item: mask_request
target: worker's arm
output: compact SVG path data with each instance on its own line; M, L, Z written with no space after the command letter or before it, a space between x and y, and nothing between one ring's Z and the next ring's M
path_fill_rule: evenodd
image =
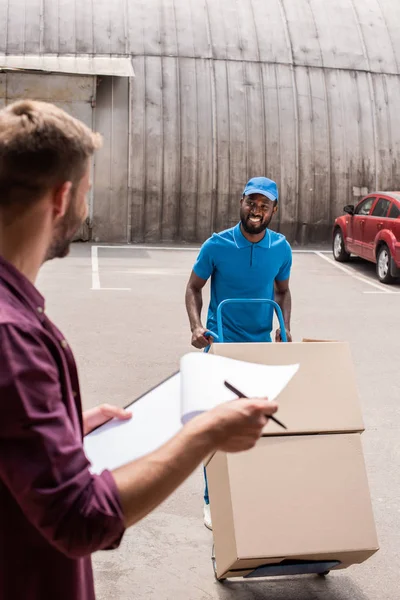
M202 290L208 280L200 278L194 271L192 271L186 290L185 302L190 324L192 334L192 338L191 342L193 346L200 349L206 347L210 342L203 336L206 331L201 320L201 313L203 305Z
M239 451L253 447L260 435L269 415L277 411L277 406L264 400L238 400L223 405L194 419L171 441L155 452L112 473L105 471L100 475L92 474L76 426L64 402L58 366L51 352L46 335L41 331L31 331L11 325L0 326L0 347L2 351L2 366L0 373L0 481L7 489L27 519L49 543L70 558L89 555L97 550L118 547L126 526L136 522L167 498L203 459L214 450Z
M291 315L291 308L292 304L291 299L291 294L289 286L289 279L283 281L275 281L275 300L282 310L286 333L288 341L291 342L292 338L290 331ZM282 342L281 331L279 328L276 333L275 342Z
M209 454L216 450L228 452L238 452L252 448L260 435L267 421L266 415L272 415L277 409L277 405L263 400L237 400L225 404L194 419L185 426L178 435L160 449L150 455L116 470L112 473L119 491L126 525L127 527L139 521L168 497L193 471Z

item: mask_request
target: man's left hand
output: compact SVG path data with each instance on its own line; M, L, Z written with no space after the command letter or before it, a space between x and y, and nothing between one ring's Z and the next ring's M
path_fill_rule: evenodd
M128 420L132 417L132 413L122 408L108 404L103 404L83 412L83 421L84 435L88 434L95 429L114 418L124 421Z
M282 342L281 331L281 329L277 329L275 336L275 342L279 343ZM284 330L286 331L287 340L288 342L292 342L292 336L289 329Z

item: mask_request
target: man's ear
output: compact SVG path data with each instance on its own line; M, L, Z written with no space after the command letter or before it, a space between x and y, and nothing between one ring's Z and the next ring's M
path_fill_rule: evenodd
M67 211L70 203L72 183L68 181L62 184L62 185L55 189L52 196L53 212L55 218L62 218Z
M276 213L278 210L278 202L275 202L275 205L273 209L273 213Z

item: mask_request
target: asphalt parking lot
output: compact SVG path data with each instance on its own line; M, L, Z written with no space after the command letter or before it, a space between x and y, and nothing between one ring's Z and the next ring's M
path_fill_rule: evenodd
M329 252L312 249L295 252L292 277L293 315L292 333L296 341L307 338L345 340L350 343L355 364L366 429L363 442L381 550L368 563L330 575L325 581L312 576L280 579L229 582L223 585L215 581L210 561L212 536L202 523L202 477L200 469L160 508L125 535L122 545L117 551L99 553L93 558L98 600L204 600L208 599L329 600L394 600L399 598L398 584L400 568L400 441L400 381L398 365L400 285L384 286L375 277L374 267L357 259L345 266L333 263ZM190 334L184 306L185 286L197 249L101 246L75 244L69 258L44 265L38 286L47 299L47 311L64 333L74 350L79 366L85 408L104 402L126 405L139 394L177 369L180 356L190 349Z

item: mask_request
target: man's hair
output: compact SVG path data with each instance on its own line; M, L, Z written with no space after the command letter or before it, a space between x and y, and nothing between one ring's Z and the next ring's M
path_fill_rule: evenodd
M0 208L18 206L22 208L41 198L47 191L68 181L75 187L83 176L88 164L88 160L101 145L101 136L91 131L88 127L59 108L49 103L26 100L22 100L8 106L0 111Z

